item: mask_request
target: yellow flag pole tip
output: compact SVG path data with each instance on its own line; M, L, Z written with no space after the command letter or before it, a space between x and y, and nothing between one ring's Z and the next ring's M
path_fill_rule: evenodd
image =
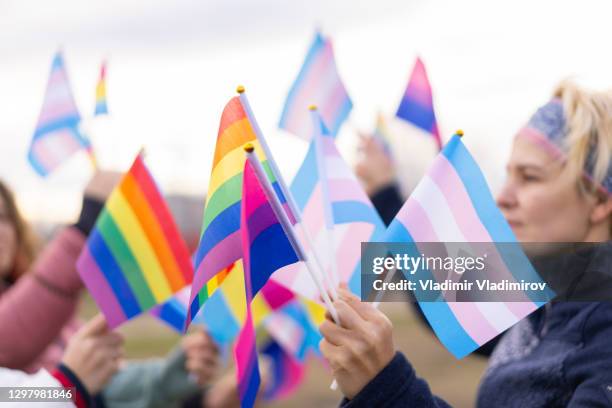
M454 133L460 137L463 137L464 133L463 130L459 129Z
M244 151L248 153L252 153L255 149L254 145L252 143L248 143L244 145Z
M313 104L309 105L308 109L311 111L315 111L317 110L317 106Z
M245 87L243 85L239 85L238 87L237 85L236 92L240 94L241 94L245 92Z

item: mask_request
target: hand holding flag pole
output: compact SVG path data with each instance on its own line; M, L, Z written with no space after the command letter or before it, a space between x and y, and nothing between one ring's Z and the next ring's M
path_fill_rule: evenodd
M241 103L247 115L259 142L265 154L268 163L287 201L289 207L307 242L308 246L312 250L314 261L314 265L311 263L309 271L312 274L313 269L317 271L316 273L324 279L333 299L337 299L338 297L336 289L336 285L325 272L314 246L314 241L308 229L303 222L301 212L282 175L276 163L259 126L253 114L243 86L239 85L237 89ZM318 280L319 284L322 281Z
M323 286L319 277L314 271L312 261L308 256L307 252L302 248L301 244L297 238L288 217L278 199L270 183L260 162L254 152L254 146L250 143L244 146L247 159L251 164L256 175L287 237L297 255L298 259L304 262L309 273L321 295L335 323L340 325L338 314L330 299L329 295Z

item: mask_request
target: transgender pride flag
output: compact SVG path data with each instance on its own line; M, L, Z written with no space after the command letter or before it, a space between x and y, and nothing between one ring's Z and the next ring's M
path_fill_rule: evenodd
M89 141L80 133L79 126L81 117L76 105L69 82L61 52L58 52L53 59L51 71L42 107L28 153L28 159L37 173L44 177L54 170L74 153L82 149L88 149L90 145Z
M431 242L444 243L447 249L459 245L469 250L483 244L487 247L486 278L500 278L519 283L521 279L530 282L542 282L523 252L505 219L497 207L478 166L462 142L459 135L454 135L437 157L428 172L422 179L389 227L385 242L399 242L409 244L410 252L417 257L431 250ZM456 358L462 358L510 327L544 304L543 299L552 299L554 293L550 291L537 297L528 292L522 293L510 302L475 302L439 301L419 302L420 307L440 340ZM419 278L431 279L432 272L424 270ZM441 281L440 275L434 275L434 279Z
M332 136L336 136L342 124L349 114L353 106L338 72L334 56L332 44L330 38L324 38L318 31L299 73L288 94L278 127L308 140L312 137L312 122L308 112L308 107L313 104L317 105L319 111Z
M314 120L320 128L313 131L320 132L321 149L316 148L315 139L311 143L306 156L292 183L291 191L297 204L303 215L304 226L310 231L317 254L329 254L329 231L326 227L326 208L331 208L331 218L334 224L332 229L335 256L320 257L329 275L333 271L331 262L338 262L335 266L338 273L340 282L347 283L352 292L358 295L361 293L361 273L360 264L361 242L380 241L384 234L385 228L382 220L350 168L343 159L338 151L331 135L325 132L325 128L319 120ZM273 278L287 287L309 299L319 300L319 293L303 264L296 264L281 269L274 274ZM318 164L317 153L318 149L322 152L322 161ZM318 170L320 165L324 170L324 175ZM329 203L323 202L326 195L329 199ZM305 111L307 116L316 112Z
M397 117L406 121L429 134L435 138L438 148L442 149L442 143L434 109L433 102L432 89L426 71L425 67L421 59L417 58L406 89L396 113Z

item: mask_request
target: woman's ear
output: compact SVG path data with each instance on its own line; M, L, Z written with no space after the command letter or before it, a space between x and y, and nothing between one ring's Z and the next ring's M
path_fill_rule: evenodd
M590 220L592 224L598 224L612 217L612 196L606 194L602 194L598 196L597 202L591 211Z

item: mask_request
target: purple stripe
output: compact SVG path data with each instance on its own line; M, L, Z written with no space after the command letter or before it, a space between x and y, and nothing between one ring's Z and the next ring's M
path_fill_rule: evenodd
M258 207L256 210L252 212L247 221L248 235L250 241L249 244L251 244L259 235L263 231L273 225L278 223L275 215L273 210L270 205L266 203Z
M112 289L90 253L88 246L85 246L77 262L77 268L82 279L94 299L104 314L110 329L118 326L127 319Z
M208 281L222 270L230 265L234 262L242 257L242 247L240 230L229 235L210 250L200 263L197 270L194 275L194 280L191 294L190 303Z

